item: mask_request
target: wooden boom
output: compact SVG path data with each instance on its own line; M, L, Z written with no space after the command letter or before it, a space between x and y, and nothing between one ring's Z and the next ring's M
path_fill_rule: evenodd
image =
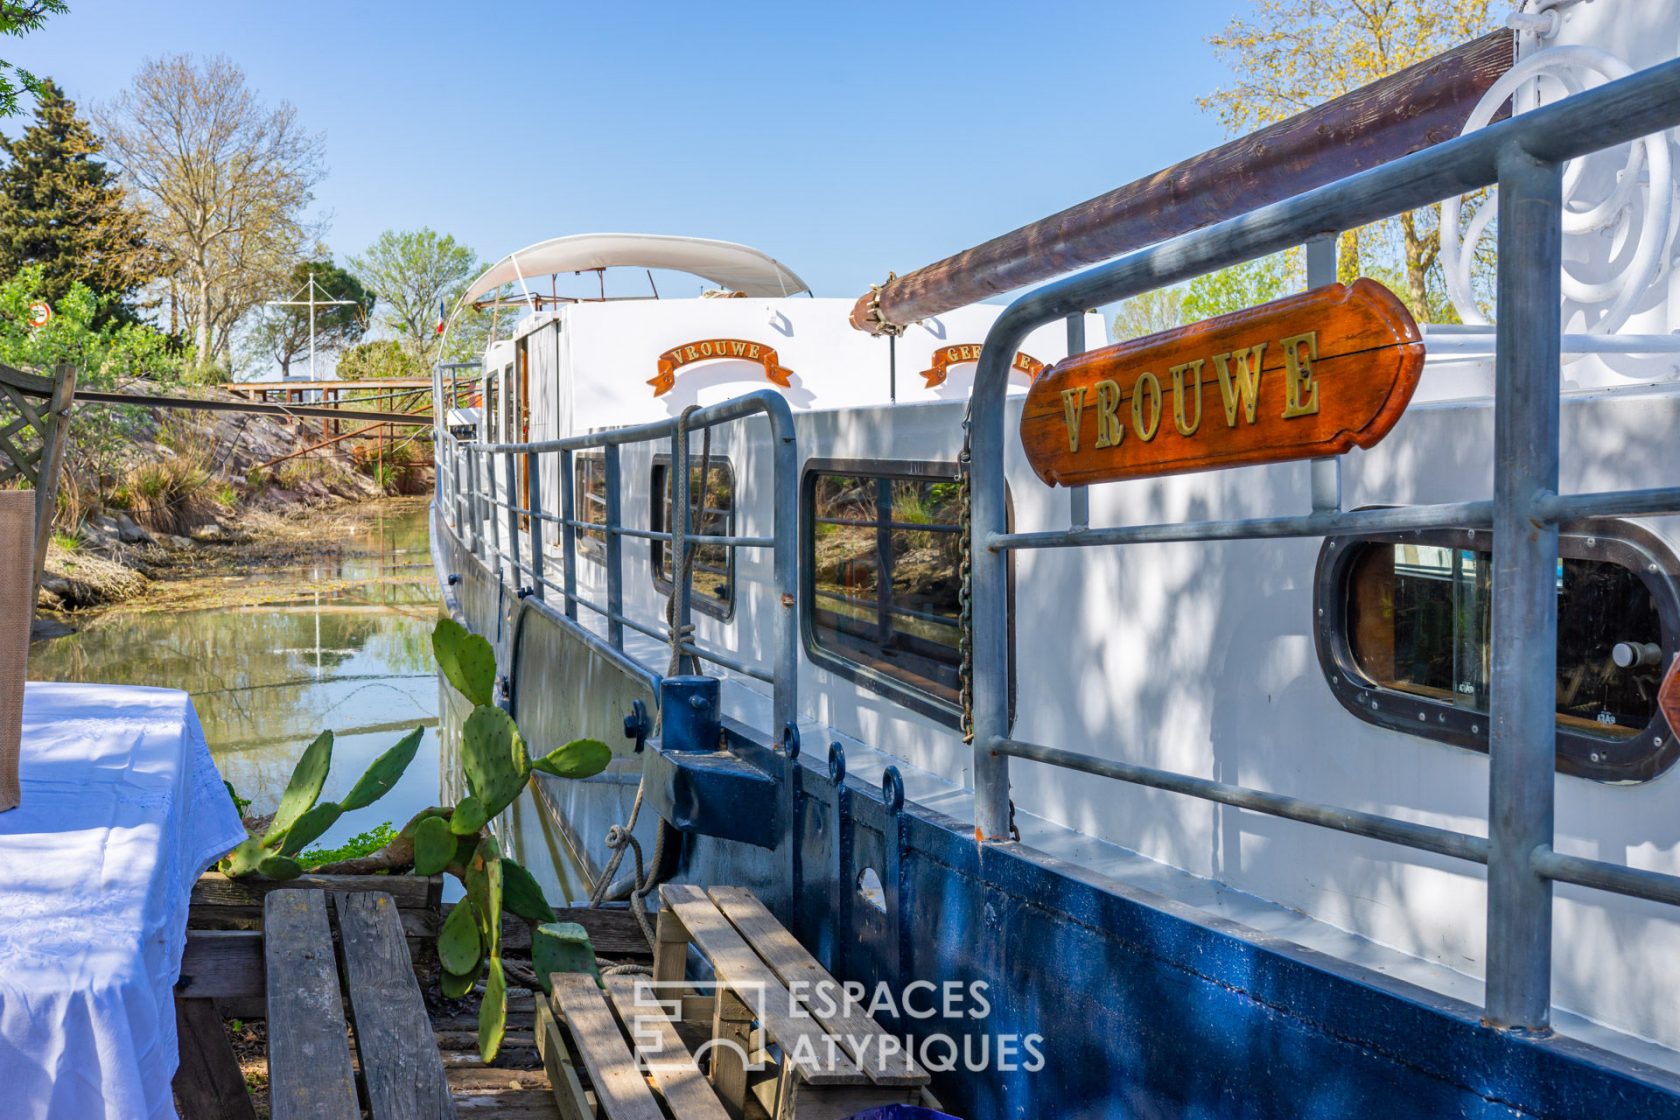
M1514 64L1515 33L1502 29L1307 111L901 277L858 299L849 319L853 327L874 334L893 332L908 324L1081 268L1301 193L1458 136L1477 100Z

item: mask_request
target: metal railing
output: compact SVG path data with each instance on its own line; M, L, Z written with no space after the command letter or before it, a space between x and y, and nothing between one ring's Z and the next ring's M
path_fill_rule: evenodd
M1016 757L1165 790L1488 865L1486 1019L1497 1026L1533 1032L1549 1029L1553 881L1680 905L1680 878L1553 851L1558 522L1583 516L1680 513L1680 487L1559 496L1562 163L1680 124L1680 60L1594 89L1290 199L1185 235L1037 289L1009 304L984 341L971 400L975 827L989 841L1010 835L1009 758ZM1335 462L1312 463L1312 511L1297 515L1089 529L1083 495L1075 491L1068 531L1009 533L1004 515L1005 392L1011 358L1032 329L1095 307L1305 243L1311 284L1334 279L1333 235L1496 183L1499 189L1494 488L1491 500L1343 512ZM1013 549L1345 535L1447 527L1493 529L1493 642L1488 833L1485 838L1016 740L1009 725L1007 554Z
M621 447L669 440L675 493L671 506L689 545L772 550L771 663L755 664L689 638L681 643L683 655L771 684L774 727L787 727L797 719L797 451L791 411L781 394L764 389L672 419L595 433L534 442L487 444L461 441L444 431L439 437L437 497L458 540L505 584L544 603L557 596L560 618L594 638L578 621L580 607L605 620L608 648L623 656L625 629L668 643L678 633L692 633L692 588L688 580L677 583L671 621L646 622L625 614L623 538L671 542L674 533L624 526ZM771 429L771 535L704 534L692 531L696 518L692 503L684 499L691 458L688 437L705 429L764 415ZM575 455L599 451L603 464L604 520L577 518ZM604 538L605 602L578 593L579 531ZM543 473L546 456L557 460L560 491L559 513L544 504ZM549 573L543 528L551 524L560 528L558 581ZM526 505L519 502L521 480L526 483Z

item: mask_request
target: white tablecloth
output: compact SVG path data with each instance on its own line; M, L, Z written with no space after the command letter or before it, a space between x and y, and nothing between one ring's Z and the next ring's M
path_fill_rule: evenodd
M0 1117L81 1120L174 1117L171 1086L178 1059L172 988L179 975L191 886L201 872L244 837L241 825L214 764L189 697L181 691L123 686L31 683L26 688L20 768L22 804L0 815Z

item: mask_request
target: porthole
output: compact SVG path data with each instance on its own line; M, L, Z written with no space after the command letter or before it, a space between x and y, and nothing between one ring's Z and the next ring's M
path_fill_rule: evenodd
M1485 752L1491 669L1491 535L1467 530L1388 534L1326 542L1316 570L1314 615L1320 663L1332 692L1345 707L1365 721ZM1677 751L1655 700L1664 673L1680 643L1680 611L1676 605L1673 556L1651 533L1630 524L1597 522L1567 528L1560 535L1558 586L1557 736L1559 772L1605 781L1647 781L1672 765Z

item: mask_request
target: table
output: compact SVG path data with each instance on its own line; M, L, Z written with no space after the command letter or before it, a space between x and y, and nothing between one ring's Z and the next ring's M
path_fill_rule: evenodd
M181 691L142 687L31 682L25 692L20 769L22 800L18 808L0 814L0 1116L122 1119L175 1117L170 1085L178 1062L172 989L179 974L192 884L209 865L244 838L243 827L214 765L189 696Z

